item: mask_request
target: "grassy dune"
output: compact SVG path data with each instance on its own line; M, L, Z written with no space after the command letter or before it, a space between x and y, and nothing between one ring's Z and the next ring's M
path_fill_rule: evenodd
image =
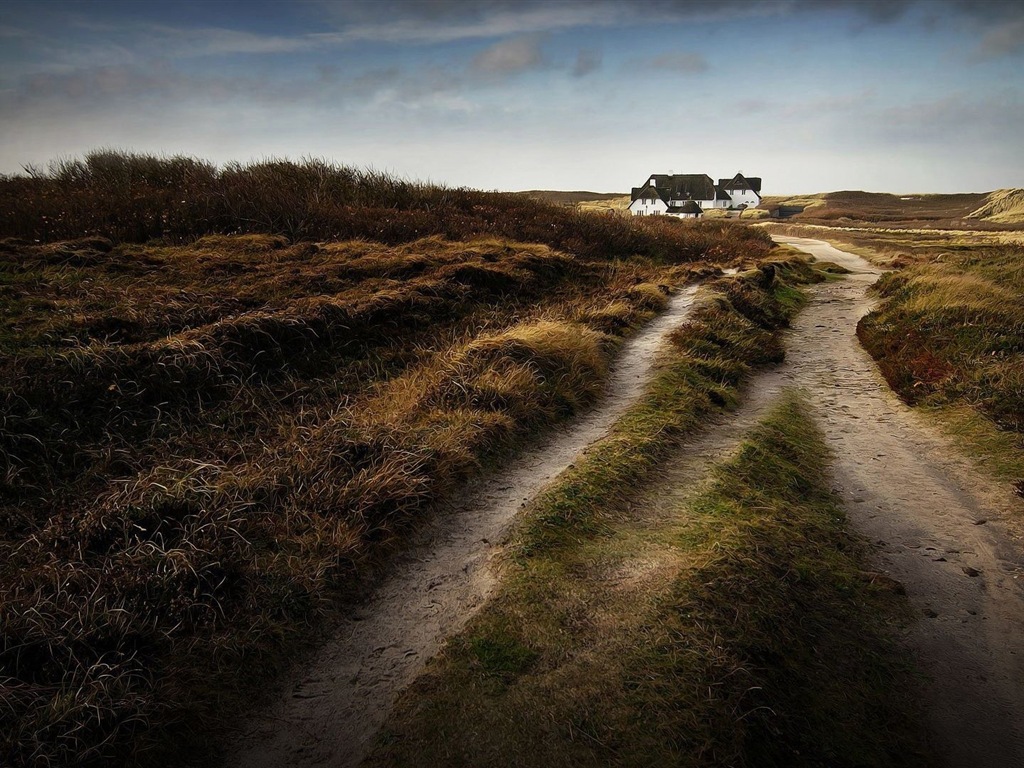
M947 228L957 225L963 228L998 228L998 224L967 218L988 200L987 194L946 194L940 195L918 194L898 195L857 191L841 191L807 196L784 198L766 198L761 207L772 208L781 204L806 206L804 212L792 217L787 221L835 226L881 225L903 228L923 227L930 228L938 227Z
M1024 224L1024 189L1015 188L998 190L989 194L983 204L976 210L969 214L968 218L983 219L997 223L1016 224Z
M369 764L374 765L822 765L914 765L917 745L905 701L891 694L906 669L882 623L902 608L884 581L864 579L859 545L845 533L841 510L829 490L826 449L798 399L790 394L753 434L735 458L715 470L713 483L691 501L651 513L658 502L639 490L673 445L708 413L730 401L749 368L782 354L773 332L799 304L799 297L782 284L770 295L748 282L702 308L692 324L675 336L676 346L647 397L622 419L614 432L533 505L512 544L500 594L452 643L403 699Z
M309 158L299 163L273 160L244 165L230 164L221 168L190 157L160 158L111 150L92 152L82 160L63 160L25 176L0 176L0 236L43 242L98 236L121 242L147 242L155 238L179 245L210 234L281 234L293 241L365 239L395 245L437 234L453 241L487 237L542 244L579 256L607 258L639 255L662 260L697 259L713 240L681 235L671 222L653 221L640 226L611 217L600 217L519 194L505 194L416 183L377 172L354 169Z
M891 386L907 401L914 404L965 404L978 409L1004 429L1024 434L1024 315L1024 248L1009 246L976 248L943 254L941 260L910 265L898 272L885 274L876 287L883 301L880 309L861 320L857 333L865 347L874 356Z
M739 227L608 220L509 196L427 187L309 162L214 169L196 161L98 153L81 163L61 163L50 175L0 180L0 373L4 381L0 441L0 763L15 765L75 765L173 761L192 750L209 751L208 734L266 684L328 617L360 592L394 547L466 478L508 455L531 434L584 408L601 391L605 370L621 338L663 305L671 289L727 263L757 263L772 249L765 235Z

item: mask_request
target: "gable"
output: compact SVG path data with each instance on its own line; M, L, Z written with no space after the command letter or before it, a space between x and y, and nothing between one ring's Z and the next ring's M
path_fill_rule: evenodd
M644 200L664 200L659 191L649 185L632 188L631 197L631 201Z
M759 195L761 188L761 177L754 177L746 178L742 173L738 173L731 179L719 179L719 186L726 190L733 191L741 190L746 191L751 191Z

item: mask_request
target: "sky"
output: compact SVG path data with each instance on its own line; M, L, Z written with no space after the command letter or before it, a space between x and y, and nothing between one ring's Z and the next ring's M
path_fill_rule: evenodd
M1024 3L980 0L379 0L372 2L234 0L0 0L0 174L104 148L199 157L216 162L313 157L448 185L504 190L548 189L626 192L654 173L706 173L714 177L761 176L766 195L856 189L901 193L988 191L1024 183Z

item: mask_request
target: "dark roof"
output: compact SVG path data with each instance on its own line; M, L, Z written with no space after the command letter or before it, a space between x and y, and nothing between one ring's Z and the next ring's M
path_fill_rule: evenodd
M686 200L715 200L715 192L713 180L705 174L653 174L648 177L654 184L658 195L664 202ZM638 199L638 195L644 190L650 187L649 184L642 188L634 188L632 200Z
M644 187L632 188L631 201L634 201L640 199L662 199L662 198L658 191L649 185L645 185Z
M731 179L719 179L719 186L727 190L750 190L760 194L761 186L761 177L744 177L742 173L738 173Z
M738 173L733 179L720 179L717 186L707 174L651 174L648 178L649 182L642 187L632 188L631 200L659 198L667 203L676 203L688 200L717 200L732 201L727 190L744 190L749 189L759 194L762 180L758 177L749 179Z
M703 214L703 210L699 204L694 200L689 200L681 205L673 205L668 208L668 213Z

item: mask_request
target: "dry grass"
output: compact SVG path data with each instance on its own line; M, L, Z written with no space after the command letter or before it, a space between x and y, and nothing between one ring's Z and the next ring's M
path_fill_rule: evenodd
M1000 229L1000 224L970 218L972 213L987 201L988 196L984 194L957 194L929 195L923 194L897 195L856 191L842 191L787 199L769 198L763 205L770 208L782 205L804 205L806 210L786 220L799 223L844 227L869 226L875 227L882 225L894 228L985 229Z
M806 208L812 208L826 205L826 193L819 193L817 194L782 196L765 196L762 200L762 206L769 209L776 208L780 206L798 206Z
M627 215L629 206L631 202L631 198L627 195L604 200L588 200L578 203L579 210L587 212L592 212L609 214Z
M884 304L861 321L857 333L894 389L908 402L931 404L960 403L976 407L1002 427L1020 433L1024 432L1024 321L1020 309L1024 300L1024 251L1016 247L966 249L946 254L940 261L923 262L884 276L876 286Z
M841 510L828 489L825 447L798 400L791 396L752 434L738 456L716 470L713 484L694 498L657 485L650 496L637 492L629 464L612 457L643 454L660 418L678 427L696 392L685 385L675 403L665 393L683 377L691 388L709 385L691 365L706 354L698 339L730 359L730 348L715 345L716 336L735 338L737 327L707 316L711 337L694 331L683 345L691 362L675 361L663 370L667 379L586 462L539 502L515 542L499 596L448 648L403 698L369 765L541 766L596 765L923 765L907 699L893 695L894 680L906 680L907 668L884 622L901 613L895 594L862 578L860 545L844 532Z
M394 245L413 242L432 235L463 241L489 237L542 244L585 258L613 258L637 255L668 261L700 259L698 243L674 221L630 222L617 217L601 216L517 194L506 194L417 183L373 171L350 168L315 159L297 162L274 160L217 168L208 162L186 157L160 158L114 150L98 150L81 159L62 160L24 176L0 176L0 237L20 238L32 242L53 242L88 236L137 243L158 239L179 245L209 234L284 234L290 241L366 239ZM717 238L728 237L726 229L719 229Z
M968 214L968 218L977 218L997 223L1014 224L1024 224L1024 189L1001 189L989 194L983 204L976 210Z
M0 763L15 765L75 765L135 762L163 764L209 750L208 734L270 679L331 612L359 593L391 549L466 477L506 455L533 432L575 412L595 397L619 339L661 306L669 289L720 264L762 259L771 247L765 237L741 227L677 226L620 229L572 227L577 215L541 211L537 221L511 222L502 217L529 212L500 196L472 221L491 221L487 236L457 242L431 230L392 244L369 240L296 241L276 230L227 236L197 214L176 231L206 231L185 244L114 242L102 237L32 244L11 239L0 243L0 372L5 382L0 447ZM174 163L115 159L62 169L52 178L6 180L4 189L51 189L57 200L82 204L47 232L82 226L128 184L141 193L139 207L126 209L116 228L128 233L150 204L162 205L155 183ZM248 174L262 185L294 171L298 186L310 179L311 168L284 165L217 172L182 161L179 168L216 184ZM579 244L570 252L501 238L496 230L530 231L565 222L557 238ZM398 183L381 191L356 178L366 200L358 221L381 220L369 203L415 192ZM322 226L315 216L292 233ZM420 189L429 201L446 193Z

